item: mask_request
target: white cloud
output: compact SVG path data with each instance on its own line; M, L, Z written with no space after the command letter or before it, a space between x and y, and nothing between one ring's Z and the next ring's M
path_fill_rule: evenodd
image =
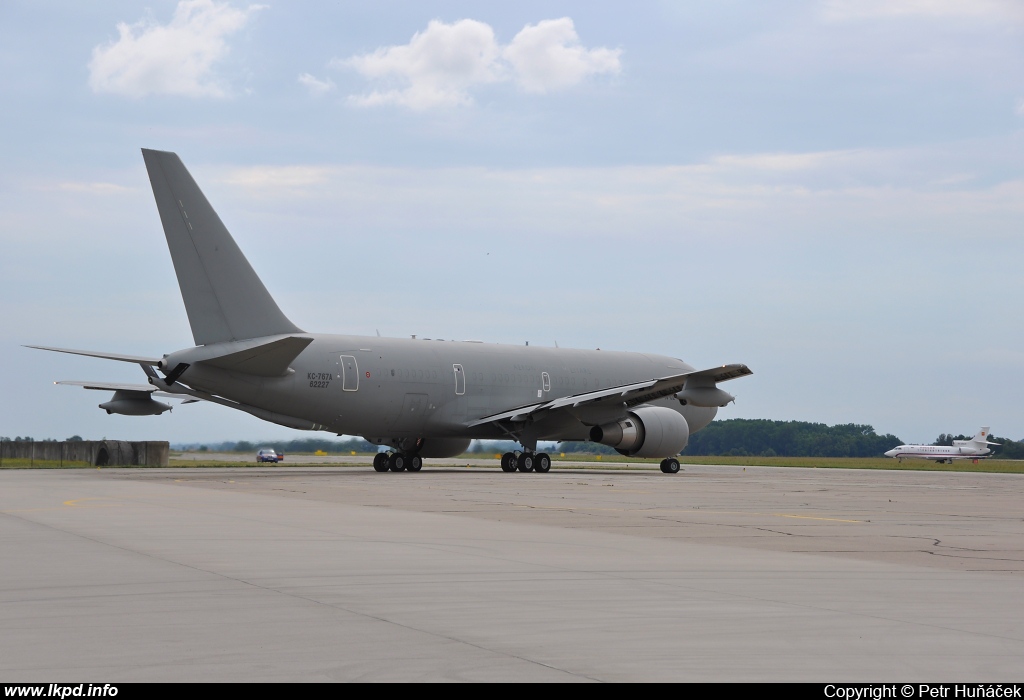
M104 182L64 182L56 185L56 189L63 191L102 195L119 194L135 192L137 188L124 186L112 183Z
M325 94L333 90L335 86L333 82L329 80L326 81L320 80L308 73L304 73L298 76L298 82L307 88L312 95L317 96Z
M267 166L232 169L217 179L256 195L261 203L297 202L291 215L344 223L345 229L374 236L429 229L469 240L478 235L497 239L566 240L581 237L626 241L634 239L669 241L682 236L726 236L736 241L850 239L868 236L917 240L923 235L956 243L978 239L994 242L1017 240L1017 223L1024 208L1024 179L991 181L986 177L966 177L973 143L962 147L722 154L700 162L677 165L529 168L338 166Z
M326 167L297 165L299 166L255 166L235 169L227 173L220 181L233 185L257 189L278 187L296 189L322 184L328 181L333 169Z
M415 33L409 44L378 49L375 53L352 57L345 61L333 61L333 65L348 65L370 80L398 81L406 87L372 92L367 95L351 97L353 103L362 106L397 104L416 110L470 102L467 90L470 86L492 82L498 79L496 62L499 55L499 48L492 28L485 23L466 19L450 24L432 20L425 31Z
M169 24L163 25L148 19L131 25L122 22L117 25L119 36L117 40L94 48L89 66L89 83L93 91L140 97L155 94L181 95L191 97L222 97L227 93L212 74L213 65L228 53L227 37L241 29L255 12L263 6L252 5L244 10L210 0L180 0Z
M1017 0L826 0L822 7L824 18L834 21L844 21L870 19L883 19L916 17L946 19L1019 20L1024 19L1024 9Z
M542 21L535 25L528 25L521 30L504 50L502 54L512 67L518 83L526 90L532 92L546 92L576 85L590 75L603 74L617 74L621 69L619 57L622 50L602 48L587 49L582 46L571 18L565 17L560 19Z
M393 104L417 110L471 103L470 89L475 86L514 79L525 91L546 92L573 86L592 75L620 72L619 49L588 49L582 46L571 19L567 17L525 26L505 48L498 44L493 30L487 23L466 19L449 24L437 20L431 21L423 32L417 32L408 44L381 48L372 53L332 61L331 66L353 68L368 80L383 82L386 86L366 94L349 96L350 102L358 106Z
M727 155L717 156L711 159L709 164L714 167L729 168L737 168L770 171L795 171L812 169L823 165L829 162L833 163L844 157L857 153L857 151L823 151L819 152L791 153L764 153L737 155Z

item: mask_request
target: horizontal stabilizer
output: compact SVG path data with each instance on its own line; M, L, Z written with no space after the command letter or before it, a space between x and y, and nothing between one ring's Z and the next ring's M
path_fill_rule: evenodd
M153 358L101 352L81 350L27 345L28 348L73 354L117 361L128 362L145 365L159 366L161 360L158 358Z
M150 394L157 391L156 387L150 385L119 383L66 380L53 382L58 385L80 386L80 387L91 390L106 390L132 392L143 394Z
M253 375L271 377L284 375L293 361L314 340L309 337L288 336L268 341L261 339L245 342L229 343L206 346L195 350L196 356L190 356L187 361L200 363L219 368Z
M147 396L156 396L166 398L185 398L184 395L165 392L152 385L86 381L65 380L53 382L58 385L78 386L90 390L104 390L134 394L138 398L143 398ZM191 397L182 403L192 403L201 400Z

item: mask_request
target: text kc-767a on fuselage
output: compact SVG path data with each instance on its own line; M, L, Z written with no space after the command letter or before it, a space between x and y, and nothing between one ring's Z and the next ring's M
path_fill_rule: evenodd
M524 448L502 456L505 471L548 471L549 455L536 453L538 441L593 441L612 446L624 455L663 458L662 471L678 472L677 456L693 433L707 425L733 397L716 385L752 373L744 364L732 364L699 371L677 358L643 353L506 345L476 342L335 335L303 332L283 314L180 159L174 153L142 149L146 166L196 346L155 358L37 346L30 347L140 364L149 384L67 381L58 383L114 392L112 399L99 405L109 413L155 416L172 408L154 397L218 403L291 428L361 436L388 449L373 462L378 471L419 470L423 458L461 455L472 439L513 439Z

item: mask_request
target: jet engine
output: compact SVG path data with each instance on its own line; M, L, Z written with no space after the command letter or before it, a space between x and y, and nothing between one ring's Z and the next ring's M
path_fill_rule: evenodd
M109 414L116 414L137 416L148 415L158 415L172 409L171 405L153 400L146 392L126 391L117 390L110 401L98 405Z
M658 406L643 406L629 412L626 418L615 422L593 427L590 432L591 441L611 446L621 454L628 456L649 457L669 457L677 455L687 444L689 435L689 427L684 417L674 409Z

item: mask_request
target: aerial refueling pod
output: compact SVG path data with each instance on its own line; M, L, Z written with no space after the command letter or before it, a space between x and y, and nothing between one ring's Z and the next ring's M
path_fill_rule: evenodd
M686 380L683 390L675 395L682 406L688 404L700 407L724 407L729 403L735 400L734 396L718 388L712 377L691 377Z
M116 414L137 416L148 415L158 415L172 409L171 405L156 401L146 392L116 390L110 401L98 405L109 414Z
M657 406L643 406L629 412L626 418L615 422L591 428L590 435L591 441L611 446L621 454L628 456L649 457L671 457L676 455L687 445L689 434L689 427L684 417L674 409Z

